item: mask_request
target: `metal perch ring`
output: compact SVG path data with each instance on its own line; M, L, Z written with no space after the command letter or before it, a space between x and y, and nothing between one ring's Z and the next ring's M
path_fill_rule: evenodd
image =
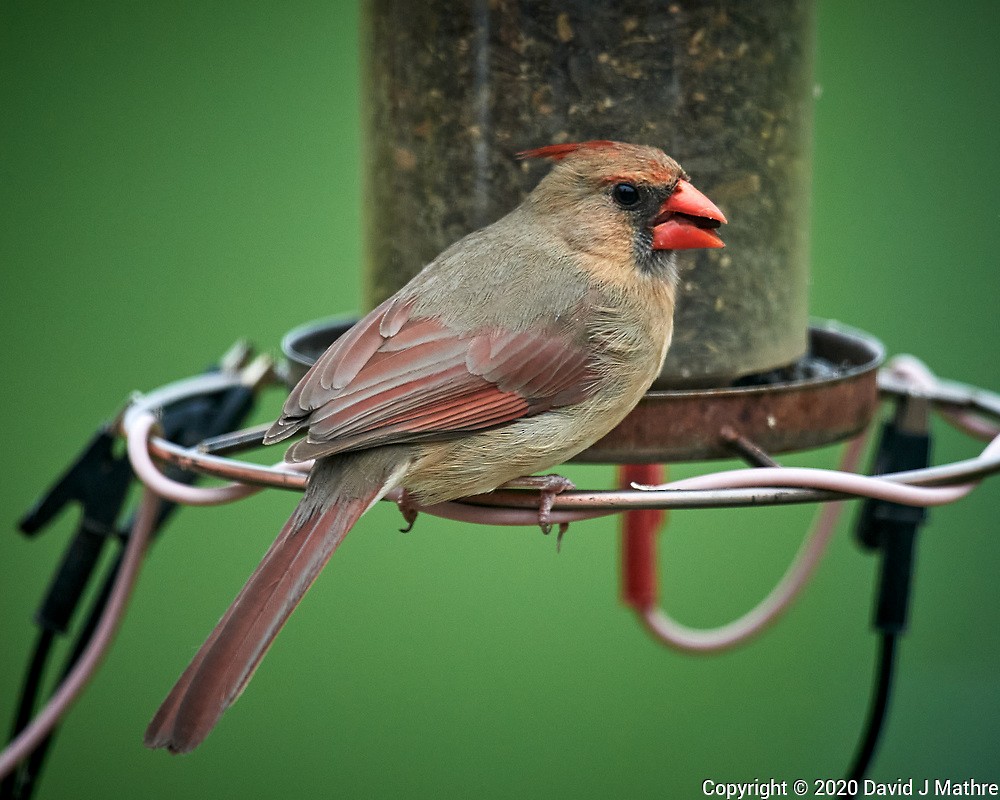
M553 501L553 521L557 522L641 509L671 509L757 506L820 502L869 496L880 487L963 487L1000 471L1000 444L996 440L977 457L940 466L866 479L867 484L839 484L822 476L838 474L827 470L811 470L806 474L790 468L739 470L718 474L726 477L704 476L676 484L677 488L598 490L569 490L558 495ZM287 466L262 466L218 455L242 451L260 443L263 426L210 440L194 448L184 448L152 434L148 440L148 453L155 459L204 474L252 486L304 490L307 475ZM918 381L915 358L898 357L878 374L881 395L923 397L953 420L980 433L995 433L969 414L980 414L1000 422L1000 396L979 388L937 380L926 371ZM534 491L500 490L491 493L423 509L428 513L453 518L501 524L535 525L537 502ZM138 419L184 397L238 386L241 378L220 373L187 379L134 399L122 418L122 432L129 437ZM920 494L907 499L899 494L891 498L895 502L929 505L956 500L957 496ZM741 481L754 485L732 486L728 477L742 472ZM693 489L706 478L720 485ZM172 498L164 491L164 496L191 504L190 496ZM213 492L218 490L184 488L192 492ZM796 476L794 483L782 480L782 475ZM205 502L226 502L227 497ZM148 471L138 470L145 480Z

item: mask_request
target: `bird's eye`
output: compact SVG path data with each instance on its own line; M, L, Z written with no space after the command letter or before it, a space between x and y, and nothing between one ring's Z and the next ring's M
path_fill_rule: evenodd
M612 190L612 194L613 198L617 204L624 208L630 208L635 206L640 200L640 194L638 189L634 184L622 182L615 185Z

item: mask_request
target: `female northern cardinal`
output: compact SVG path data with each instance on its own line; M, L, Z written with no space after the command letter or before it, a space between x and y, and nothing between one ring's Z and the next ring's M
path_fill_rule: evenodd
M497 222L458 241L332 345L294 389L264 441L271 444L305 432L285 455L290 463L316 459L304 497L258 567L157 712L146 733L146 745L185 753L198 745L243 690L282 625L359 516L397 485L419 504L430 504L490 491L511 480L562 463L606 434L633 408L658 375L670 341L677 275L672 250L724 246L714 229L727 220L689 181L681 167L659 149L605 141L546 146L519 155L552 159L557 164L521 205Z

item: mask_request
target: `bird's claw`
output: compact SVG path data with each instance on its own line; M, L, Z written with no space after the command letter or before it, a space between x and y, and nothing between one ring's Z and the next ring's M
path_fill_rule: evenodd
M557 553L561 552L561 545L563 538L569 527L569 522L561 522L559 524L556 541L557 543Z
M548 535L552 529L551 513L555 497L564 491L575 489L575 484L568 479L557 474L551 474L542 476L528 476L516 479L505 484L501 488L526 488L538 490L540 495L538 514L538 524L543 534ZM557 542L557 552L561 546L562 539L569 526L568 522L561 522L558 527Z
M419 507L414 501L412 495L405 488L396 502L407 526L399 529L401 533L407 533L411 531L419 514Z

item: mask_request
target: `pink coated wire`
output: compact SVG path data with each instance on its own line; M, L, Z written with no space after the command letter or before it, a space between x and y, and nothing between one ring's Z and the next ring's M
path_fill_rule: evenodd
M784 467L767 467L726 471L694 477L657 486L635 488L650 490L704 490L738 488L768 488L779 487L820 489L884 500L905 505L932 506L951 503L967 495L977 484L973 483L946 487L919 487L893 482L886 479L858 475L847 472L812 468ZM993 455L1000 449L1000 437L984 451L984 455Z
M917 388L929 390L938 385L938 379L922 360L910 354L900 354L889 361L885 369L903 378ZM1000 435L1000 427L993 424L972 413L945 408L940 408L939 413L952 424L967 434L979 439L988 441Z
M813 468L768 467L732 470L694 477L656 486L636 486L637 489L654 490L704 490L729 488L804 487L820 489L884 500L906 505L933 506L951 503L965 496L977 486L979 482L943 487L918 487L882 478L864 476L841 470L828 470ZM983 459L1000 454L1000 436L996 436L978 456Z
M92 677L114 637L137 577L160 502L155 493L147 489L143 494L115 584L107 604L92 638L79 660L43 708L32 721L0 754L0 779L10 773L17 764L33 752L77 698Z
M887 480L847 473L807 468L760 468L749 470L737 470L696 477L658 487L636 487L651 489L711 489L773 487L800 487L825 489L914 505L937 505L952 502L965 496L975 484L947 487L917 487ZM261 487L236 483L210 488L189 486L170 479L159 470L149 455L146 443L156 420L149 412L143 412L136 415L126 432L130 459L139 477L160 495L175 502L193 505L209 505L232 502L260 491ZM480 508L458 503L445 503L420 510L432 515L462 521L500 525L537 525L537 514L527 510L514 509ZM915 357L903 355L893 359L887 367L919 388L932 388L938 380L928 368ZM975 416L961 412L945 412L955 424L974 435L995 434L999 430ZM551 515L554 523L571 522L615 512L599 510L564 511L554 510ZM982 454L995 453L1000 443L994 440Z
M170 479L157 468L148 451L148 438L157 421L151 413L145 412L137 415L125 432L127 440L127 450L130 461L136 474L145 485L162 497L173 502L189 505L213 505L231 502L259 492L263 487L232 483L219 487L202 487L190 486Z
M817 514L812 532L808 535L780 581L760 603L740 618L723 626L707 629L692 628L677 621L661 608L655 605L639 610L640 617L651 634L664 643L675 648L688 651L709 652L730 648L755 636L787 610L809 580L822 557L833 534L844 505L844 500L825 504ZM838 468L846 471L855 469L868 441L868 434L863 434L848 442Z
M640 610L642 620L652 635L670 646L689 651L708 652L730 648L758 634L788 608L808 581L819 562L833 533L843 505L842 501L827 504L818 514L813 531L806 539L784 575L768 596L746 614L731 623L711 629L695 629L678 622L656 605ZM968 494L978 484L974 483L951 487L921 488L853 474L868 437L860 435L848 445L837 471L802 468L760 468L729 471L677 481L653 489L707 489L774 486L811 487L878 498L909 505L938 505L955 501ZM922 362L911 356L900 356L888 366L919 388L928 389L934 386L936 378ZM983 430L986 425L974 417L957 412L950 415L954 423L972 433L977 422ZM1000 450L1000 436L995 435L980 457L990 456Z
M640 490L705 490L733 488L796 487L821 489L874 498L907 505L932 506L950 503L962 498L975 488L977 482L945 487L922 487L909 485L882 478L858 475L842 469L835 471L812 468L771 467L724 471L685 479L657 486L636 486ZM917 389L930 389L936 384L936 378L919 360L911 356L901 356L893 359L888 368L910 381ZM980 458L995 456L1000 450L1000 434L993 437L981 454ZM955 417L961 419L962 415L956 412Z
M233 502L261 491L262 487L236 483L211 488L190 486L170 479L159 470L149 454L147 445L149 436L156 424L156 419L150 412L136 414L126 431L128 454L134 470L142 482L160 496L173 502L191 505L213 505ZM419 509L422 513L459 521L505 526L526 525L537 525L537 512L527 510L480 507L459 503L443 503ZM616 513L615 510L589 510L585 511L553 511L550 518L553 524L576 521ZM300 464L282 464L287 468L298 468L308 472L312 462ZM399 489L386 494L386 499L397 500L400 494Z

